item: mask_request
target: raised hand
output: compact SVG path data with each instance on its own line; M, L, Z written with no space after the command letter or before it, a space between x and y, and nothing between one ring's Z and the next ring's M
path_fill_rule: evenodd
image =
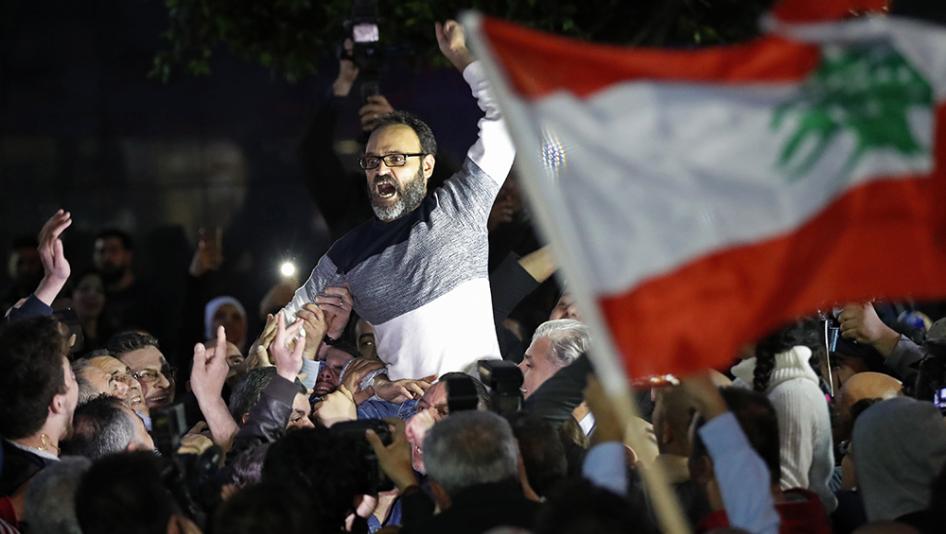
M335 96L344 97L348 95L358 75L359 70L355 63L350 59L353 48L353 43L351 39L345 39L343 46L344 52L343 56L339 61L339 73L333 85L333 92Z
M203 344L199 343L194 346L192 370L190 380L191 388L198 402L204 402L220 396L229 371L229 365L227 361L227 343L223 325L217 327L215 346L208 351Z
M376 122L380 117L394 111L393 107L383 95L375 95L367 97L365 104L358 111L362 128L365 131L372 131Z
M349 320L352 311L353 303L352 297L348 288L343 286L327 287L315 298L315 303L325 314L325 318L327 325L326 334L333 339L339 339L343 334Z
M319 347L326 332L327 327L325 314L319 306L315 304L310 303L304 305L302 309L297 313L297 319L302 320L303 328L305 332L305 347L303 353L303 358L315 361Z
M35 292L36 297L47 305L51 305L71 274L71 267L64 255L61 234L72 224L71 213L60 209L43 225L38 237L38 250L44 270L44 277L40 284Z
M337 390L329 394L315 406L315 414L325 427L330 427L338 422L352 421L357 419L357 411L355 402L351 391L343 385L340 385Z
M432 382L437 377L434 375L417 380L409 379L404 379L393 381L388 380L381 376L377 377L373 385L375 393L378 397L388 402L399 403L412 399L421 397L424 393L430 387Z
M367 374L385 367L384 363L379 360L359 357L351 361L345 368L341 380L341 386L343 386L353 393L353 399L356 405L360 405L374 395L374 388L369 386L364 389L360 389L360 384Z
M203 228L199 229L197 246L189 268L189 274L194 277L199 277L210 271L214 271L220 268L223 262L222 247L222 229L217 227L214 232L214 236L209 236L207 231Z
M680 386L683 390L690 398L699 411L707 421L716 417L728 411L728 407L720 392L718 387L711 379L709 372L705 372L682 378Z
M248 370L254 369L260 367L268 367L273 365L267 349L270 345L275 337L277 324L276 317L272 314L268 314L265 325L261 334L252 344L247 354L247 361L244 367Z
M885 356L890 355L895 347L899 338L899 334L884 323L879 317L872 303L866 302L845 305L839 317L842 335L859 343L864 343L872 345Z
M456 20L448 20L443 23L435 23L435 32L439 48L443 54L456 68L462 72L473 60L472 56L466 45L464 32L462 27Z
M295 380L302 367L302 356L305 342L296 338L303 326L303 320L296 320L290 327L286 328L283 314L281 311L276 318L276 332L275 337L269 348L269 354L277 369L277 374L291 382Z
M227 341L224 327L218 325L214 347L208 349L200 342L194 346L192 370L190 380L191 388L198 402L199 407L208 425L213 441L225 450L229 449L232 440L239 428L232 417L222 397L223 387L230 369L227 359ZM199 437L193 437L191 445L199 449L198 443L204 443Z
M402 492L409 487L418 484L417 479L412 467L410 446L407 440L405 432L405 423L399 419L386 419L391 427L392 435L392 444L385 446L378 435L371 429L366 431L366 438L376 454L380 466L385 473L395 484L398 490Z

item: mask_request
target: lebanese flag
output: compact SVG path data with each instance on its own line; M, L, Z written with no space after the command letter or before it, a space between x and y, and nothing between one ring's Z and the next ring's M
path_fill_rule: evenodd
M830 6L825 12L779 9L769 19L770 33L746 44L682 51L604 46L547 35L491 18L470 18L471 37L492 81L518 150L521 175L541 223L560 255L569 284L589 293L588 297L632 378L667 373L681 374L729 363L741 347L787 321L833 304L876 298L932 298L946 295L946 141L940 127L946 117L946 28L887 16L825 21L844 12L839 0L799 2L803 6ZM548 154L556 156L553 173L535 172L549 167Z

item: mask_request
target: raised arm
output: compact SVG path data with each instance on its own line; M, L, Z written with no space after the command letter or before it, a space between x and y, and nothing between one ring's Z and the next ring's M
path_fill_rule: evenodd
M214 442L224 450L228 451L239 428L230 413L222 397L222 391L229 369L226 359L227 347L224 328L221 324L217 329L215 343L213 349L209 350L201 343L196 344L193 351L193 365L190 380L192 390L198 402L199 407L210 430Z
M511 168L515 153L513 145L499 110L495 102L481 65L475 61L466 45L465 36L461 25L455 21L449 20L442 24L437 23L435 29L439 47L444 56L462 73L464 78L470 86L480 108L485 114L478 124L479 134L476 142L469 150L466 156L498 185L503 183Z

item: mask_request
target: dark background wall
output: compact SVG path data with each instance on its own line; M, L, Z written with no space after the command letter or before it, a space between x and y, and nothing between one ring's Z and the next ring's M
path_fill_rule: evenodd
M306 188L296 148L315 106L319 106L338 68L328 50L318 75L293 84L219 50L210 76L195 78L179 70L167 86L146 77L156 51L165 46L159 34L166 28L166 9L158 0L3 1L0 24L0 252L6 259L12 237L36 233L46 218L61 206L72 211L75 222L64 241L75 272L90 265L92 235L104 226L119 226L135 235L137 268L143 275L171 288L185 271L198 227L222 226L225 230L226 271L234 291L252 311L264 291L276 280L276 265L284 257L295 257L306 272L329 244L324 225ZM381 77L381 88L396 107L414 111L430 122L446 157L458 161L474 138L477 110L460 75L450 70L409 68L406 58L393 58ZM354 102L349 120L340 125L341 138L355 132ZM7 284L6 264L0 275L0 290Z

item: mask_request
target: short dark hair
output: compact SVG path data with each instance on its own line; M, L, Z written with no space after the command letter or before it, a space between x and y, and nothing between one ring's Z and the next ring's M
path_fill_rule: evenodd
M117 333L107 340L106 347L108 352L118 358L122 355L129 352L150 346L160 349L159 341L153 336L145 331L137 330L130 330Z
M752 447L769 469L771 485L778 483L781 477L780 450L778 422L777 414L770 400L762 393L738 387L720 387L720 392L729 409L734 415ZM708 456L705 444L697 431L693 441L693 457ZM696 428L700 428L705 422L701 417L697 422Z
M73 435L62 444L62 451L66 454L86 457L95 460L110 454L124 451L134 438L135 430L133 422L120 399L104 394L93 398L78 406L73 417Z
M244 488L225 501L215 513L213 525L215 532L233 534L256 534L260 532L276 532L290 534L303 534L313 532L313 522L312 511L304 496L292 488L272 483L260 483Z
M231 392L228 406L231 414L239 425L244 414L248 413L259 400L263 391L272 381L276 374L276 368L270 365L269 367L255 368L245 373L238 381Z
M9 439L20 439L31 435L40 429L47 419L49 406L55 396L64 393L66 389L63 359L67 350L67 342L59 327L59 323L51 317L37 317L7 324L0 332L0 434Z
M564 445L561 439L558 429L553 423L535 415L527 415L521 412L512 420L512 428L517 440L528 480L530 485L539 496L547 497L554 485L565 479L568 473L568 464Z
M312 496L308 506L315 511L317 522L313 529L318 532L335 532L342 528L345 517L353 510L355 497L368 491L366 487L371 467L367 459L359 454L359 449L350 439L342 438L323 428L307 428L291 431L270 446L263 467L263 482L290 486L305 495Z
M179 510L170 493L161 483L164 461L147 452L112 454L96 462L85 475L80 482L75 501L77 518L84 534L110 534L117 532L144 534L165 534L169 520Z
M95 237L95 240L115 238L121 241L123 248L130 251L134 249L133 241L130 235L126 232L117 228L106 228L98 232Z
M478 400L476 410L488 410L491 398L489 390L485 384L477 378L462 372L453 371L441 375L436 382L443 382L448 389L447 393L449 394L448 380L453 379L459 379L470 380L474 387Z
M431 128L423 121L413 114L403 111L395 111L379 117L370 133L372 135L377 131L388 126L403 125L410 127L418 137L420 142L422 151L426 154L436 155L437 151L437 144Z
M552 495L539 510L533 531L537 534L563 533L572 534L591 534L601 532L632 532L645 534L657 531L644 503L626 498L596 485L585 479L578 477L556 488Z
M271 444L267 442L258 444L240 452L234 457L230 466L230 476L229 481L239 487L246 487L260 483L262 476L262 470L266 455Z

